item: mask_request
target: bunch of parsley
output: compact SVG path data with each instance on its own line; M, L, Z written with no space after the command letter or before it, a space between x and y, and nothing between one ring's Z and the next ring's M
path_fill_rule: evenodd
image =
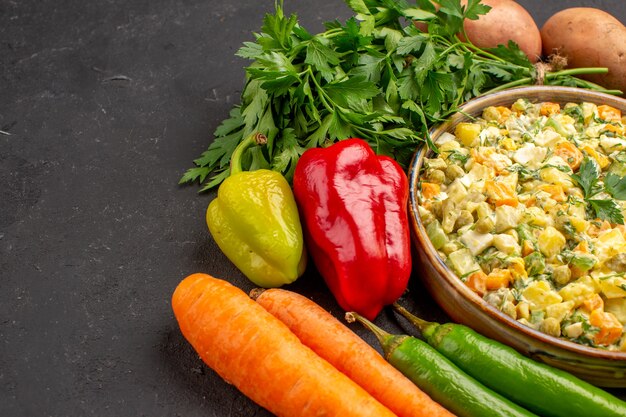
M390 155L405 167L417 146L429 141L428 129L456 111L465 101L487 92L534 83L537 74L534 66L513 42L486 51L459 39L464 19L476 19L491 9L477 0L469 0L464 8L458 0L440 0L438 12L430 0L419 0L412 6L402 0L344 0L356 14L344 23L338 21L328 22L324 33L312 34L299 25L295 15L284 16L282 3L276 4L275 13L266 15L260 33L255 34L255 42L245 42L236 54L253 62L246 68L247 77L240 104L233 108L228 119L224 120L214 133L215 139L182 177L180 183L200 181L203 192L218 185L229 176L229 163L233 150L248 134L257 131L268 136L268 146L251 148L245 155L244 167L251 170L265 168L279 171L290 181L298 158L308 148L325 146L336 140L357 137L367 140L377 153ZM574 77L585 72L606 72L606 69L577 69L547 73L544 84L576 86L601 90L599 86ZM424 21L428 26L428 32L418 30L412 21Z

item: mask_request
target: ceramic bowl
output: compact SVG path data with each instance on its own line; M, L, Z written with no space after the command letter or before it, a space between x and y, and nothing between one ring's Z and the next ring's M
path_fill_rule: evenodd
M606 387L626 387L626 352L614 352L586 346L548 335L524 325L496 309L465 285L443 261L429 240L418 212L418 196L417 187L423 160L432 152L424 147L416 152L409 168L410 200L410 216L417 257L416 261L417 275L421 277L432 297L454 321L467 325L484 335L502 342L535 359L565 370L596 385ZM433 141L444 132L453 133L456 124L468 120L468 116L480 116L484 108L490 106L509 106L519 98L526 98L534 102L547 101L562 103L584 101L613 106L626 114L626 100L603 94L574 88L537 86L513 89L484 96L467 102L461 110L447 121L431 130Z

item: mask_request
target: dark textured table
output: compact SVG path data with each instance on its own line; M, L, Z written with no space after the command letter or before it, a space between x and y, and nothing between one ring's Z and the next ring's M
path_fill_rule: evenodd
M0 269L0 416L269 416L202 364L180 334L170 309L170 296L177 283L189 273L200 271L227 278L246 291L253 287L222 255L205 228L204 211L215 193L197 194L198 188L177 186L178 179L210 142L212 132L239 98L246 62L233 54L260 27L264 13L273 9L274 1L127 0L88 1L70 0L0 0ZM322 22L352 15L341 0L285 1L286 12L299 14L301 23L312 32L322 31ZM626 23L626 9L624 1L557 1L521 0L541 25L554 11L578 4L605 9ZM341 312L312 268L290 288L309 296L337 315ZM422 290L417 275L412 279L409 305L428 318L445 317ZM389 330L399 329L391 313L385 312L376 321ZM371 336L357 329L373 345Z

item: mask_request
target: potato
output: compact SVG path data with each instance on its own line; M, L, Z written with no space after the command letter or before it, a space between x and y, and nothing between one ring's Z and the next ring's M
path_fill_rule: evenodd
M506 45L510 39L514 41L533 63L540 59L542 48L542 41L539 29L534 20L527 10L513 0L482 0L481 3L493 7L486 15L482 15L478 20L465 20L464 27L470 41L481 48L492 48L501 44ZM464 0L463 4L468 3Z
M595 67L606 67L610 70L608 74L585 75L580 77L610 89L619 89L626 92L626 33L626 27L618 20L608 13L598 9L585 7L578 7L563 10L555 14L547 20L541 30L543 53L547 56L556 52L568 58L568 68Z
M531 15L520 5L512 0L482 0L481 4L489 5L492 9L486 14L480 16L478 20L466 20L464 26L467 36L472 43L481 48L493 48L499 45L507 45L510 40L514 41L533 63L539 60L542 48L540 31ZM419 29L425 31L427 26L422 23L415 23ZM468 0L462 0L461 4L466 5Z

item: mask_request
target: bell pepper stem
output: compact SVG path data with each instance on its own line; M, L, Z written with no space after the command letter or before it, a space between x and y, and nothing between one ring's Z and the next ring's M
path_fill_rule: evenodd
M422 319L412 314L407 310L396 302L393 304L393 308L400 314L404 317L421 332L424 337L429 338L434 332L436 328L440 326L440 323L430 322Z
M241 162L242 156L245 150L252 146L257 145L263 145L267 143L267 137L263 134L258 132L254 132L249 135L245 138L242 141L235 149L232 154L230 164L230 174L232 175L243 171Z

